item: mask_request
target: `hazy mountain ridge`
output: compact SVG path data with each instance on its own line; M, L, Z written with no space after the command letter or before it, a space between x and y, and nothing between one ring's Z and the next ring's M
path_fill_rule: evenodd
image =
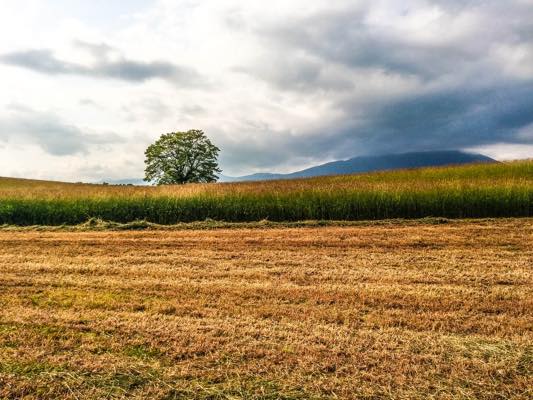
M430 152L413 152L397 154L389 154L374 156L362 156L353 158L346 160L335 161L312 167L303 170L285 174L269 173L258 173L237 177L233 177L221 175L220 182L254 181L261 180L288 179L318 176L350 174L385 170L439 166L458 164L464 164L480 162L496 162L496 160L481 154L458 151L432 151Z

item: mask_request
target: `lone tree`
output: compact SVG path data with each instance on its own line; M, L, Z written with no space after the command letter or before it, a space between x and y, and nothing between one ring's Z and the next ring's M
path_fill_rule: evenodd
M154 183L158 185L175 184L216 182L218 178L216 174L222 172L218 167L217 159L220 149L214 145L201 130L190 130L186 132L175 132L162 135L156 142L149 146L145 152L145 181Z

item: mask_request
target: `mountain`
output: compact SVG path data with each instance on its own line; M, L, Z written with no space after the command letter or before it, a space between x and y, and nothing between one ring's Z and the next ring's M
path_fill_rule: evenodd
M253 181L300 178L317 176L351 174L375 171L436 166L452 165L485 162L497 162L491 158L477 153L470 153L459 151L431 151L429 152L413 152L398 154L390 154L374 156L364 156L352 158L347 160L335 161L287 174L265 173L259 173L237 177L221 176L219 181L224 182Z

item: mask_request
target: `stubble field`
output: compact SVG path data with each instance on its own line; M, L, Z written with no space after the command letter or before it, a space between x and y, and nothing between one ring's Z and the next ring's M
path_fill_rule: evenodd
M455 221L443 224L384 222L352 226L263 229L167 230L125 232L0 230L0 398L78 399L93 398L228 399L232 398L285 399L310 398L459 399L528 399L533 395L533 219L503 219L499 220Z

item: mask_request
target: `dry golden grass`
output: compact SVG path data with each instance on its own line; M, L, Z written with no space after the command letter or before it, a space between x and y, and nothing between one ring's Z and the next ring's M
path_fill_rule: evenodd
M78 184L0 178L0 225L78 225L92 218L121 223L128 223L140 220L164 225L210 220L233 222L255 222L265 219L280 222L310 220L343 220L348 221L435 217L454 218L533 217L533 160L516 162L400 170L341 176L330 176L302 179L256 182L201 184L149 187Z
M461 188L498 187L502 188L525 187L530 188L533 184L533 159L492 164L470 164L455 166L432 167L364 173L349 175L327 176L284 180L207 184L195 184L152 186L133 186L72 183L0 177L0 199L14 198L19 199L77 199L100 198L134 198L157 197L187 198L201 196L255 195L285 193L303 193L307 192L367 190L391 192L434 190L436 187L448 190Z
M0 398L78 399L97 398L223 399L228 398L294 399L298 398L491 399L529 399L533 394L533 219L504 219L495 221L458 221L440 225L413 223L391 223L341 227L262 229L171 230L130 232L0 231Z

